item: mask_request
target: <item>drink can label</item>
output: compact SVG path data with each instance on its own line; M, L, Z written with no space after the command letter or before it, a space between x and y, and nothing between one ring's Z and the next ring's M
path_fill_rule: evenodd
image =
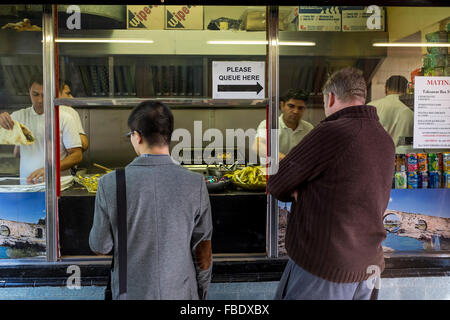
M406 189L407 187L407 177L406 172L402 171L404 172L396 172L395 175L395 189Z
M417 189L418 187L418 173L414 171L410 171L412 172L408 172L407 181L407 185L408 189Z
M395 171L398 172L406 172L406 155L404 154L396 154Z
M424 172L428 171L427 160L427 154L425 153L419 153L417 154L418 164L418 171L420 172Z
M418 163L417 154L415 153L409 153L405 156L407 156L407 171L410 172L417 171L418 169Z
M443 187L446 188L450 189L450 172L444 172L443 175L444 184Z
M429 184L429 177L427 172L420 172L419 175L419 188L423 188L424 189L428 188Z
M444 152L443 155L443 171L446 172L450 172L450 152Z
M428 171L430 172L434 171L438 171L439 169L439 162L438 155L435 153L429 153L428 156Z
M443 154L441 153L436 154L438 155L439 171L441 171L442 173L443 169Z
M436 171L431 171L433 172L429 172L429 188L439 188L440 186L440 172Z

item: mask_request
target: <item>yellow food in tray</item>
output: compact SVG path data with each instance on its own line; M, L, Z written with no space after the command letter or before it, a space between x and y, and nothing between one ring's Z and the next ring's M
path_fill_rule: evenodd
M252 190L256 190L265 189L266 183L266 168L259 166L251 166L241 169L242 170L237 170L232 173L226 174L223 176L231 178L234 184L245 189Z
M98 179L103 175L99 174L94 174L96 175L86 176L84 177L80 175L74 177L75 181L80 184L84 186L88 191L90 193L96 193L98 185Z

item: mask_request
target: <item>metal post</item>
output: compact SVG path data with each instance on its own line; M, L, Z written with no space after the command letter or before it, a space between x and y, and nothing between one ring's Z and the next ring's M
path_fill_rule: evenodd
M279 29L279 10L278 6L267 6L267 36L268 44L267 48L268 68L268 96L269 106L267 124L268 131L267 134L267 145L268 153L267 157L271 160L270 166L273 167L274 163L278 165L278 134L272 135L272 129L278 129L279 91L279 47L278 43ZM267 200L267 238L266 242L267 254L269 258L278 258L278 201L268 193Z
M57 221L56 217L57 213L56 176L56 168L55 163L56 159L55 146L55 115L53 102L55 97L55 68L54 41L53 6L49 5L44 5L43 14L43 81L44 103L45 125L44 131L45 137L45 150L46 156L45 160L46 202L46 223L47 261L52 262L57 261Z

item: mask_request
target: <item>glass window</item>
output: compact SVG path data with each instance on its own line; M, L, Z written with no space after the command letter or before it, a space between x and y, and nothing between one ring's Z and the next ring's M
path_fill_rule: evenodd
M449 250L450 231L448 227L449 212L448 155L450 144L450 120L448 107L450 103L449 39L450 23L450 7L348 7L344 6L310 7L280 7L279 18L284 25L279 34L280 42L280 97L290 89L305 90L309 95L305 109L299 111L301 119L316 127L324 117L322 87L328 76L337 70L346 67L356 67L362 71L368 87L367 104L375 106L382 125L394 140L397 156L395 178L389 204L384 217L387 239L382 243L386 252L432 252ZM279 228L279 255L285 255L284 240L287 219L290 209L290 203L280 203ZM304 44L297 46L282 46L282 42L289 40ZM293 146L284 145L280 136L280 152L289 151ZM401 118L394 112L394 108L403 110ZM290 111L281 107L281 114L286 115ZM396 98L394 105L385 101Z
M42 65L42 5L0 5L0 84L0 214L0 259L38 258L45 258L46 252L46 221L45 192L46 184L43 178L45 165L44 134L44 115Z
M161 6L143 5L87 6L76 7L58 6L59 20L58 38L60 89L70 89L71 96L66 97L61 90L58 103L62 105L71 105L78 114L89 146L83 153L83 158L75 178L78 183L62 194L59 207L61 250L63 256L92 254L87 241L91 226L80 221L91 221L94 212L91 204L86 200L87 209L73 213L73 201L95 197L95 180L109 169L125 166L135 158L136 154L125 134L129 131L127 120L132 109L142 100L157 99L167 104L172 110L175 121L175 129L171 145L172 157L190 170L204 174L210 193L214 227L213 254L248 253L265 254L266 212L265 176L251 147L258 125L266 118L266 8L241 6ZM86 191L93 185L92 194ZM73 221L75 215L79 221Z

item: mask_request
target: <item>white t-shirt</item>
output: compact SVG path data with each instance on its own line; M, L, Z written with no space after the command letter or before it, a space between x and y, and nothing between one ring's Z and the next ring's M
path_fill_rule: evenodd
M74 125L75 125L77 130L79 133L80 134L86 135L84 130L82 124L80 117L77 111L73 108L69 106L65 106L61 105L62 106L59 106L60 111L69 113L72 117L74 121Z
M383 98L373 101L367 104L376 107L380 123L391 136L397 149L399 149L399 143L400 137L413 137L414 116L414 112L403 103L400 100L398 94L392 94Z
M283 120L283 113L279 117L279 152L287 155L289 151L293 148L314 128L312 124L304 120L300 120L299 124L295 130L290 129L292 128L287 127ZM266 142L266 120L263 120L259 125L257 129L257 137L261 138Z
M27 108L16 111L11 114L12 119L24 124L31 130L35 138L35 142L30 145L20 145L20 176L22 184L24 181L32 172L45 166L45 150L44 146L45 140L44 132L45 122L45 114L38 115L32 107ZM67 149L81 147L81 142L79 134L75 127L73 118L67 112L60 112L60 160L64 159L68 154Z

